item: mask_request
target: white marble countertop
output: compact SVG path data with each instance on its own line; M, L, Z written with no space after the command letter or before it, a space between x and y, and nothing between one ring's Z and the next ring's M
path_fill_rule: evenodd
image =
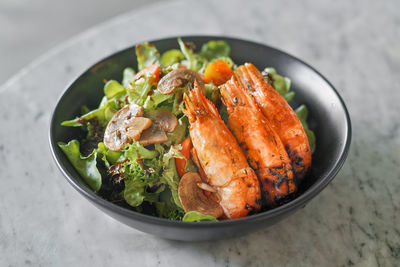
M157 4L120 16L83 33L49 52L22 70L0 88L0 179L0 266L152 266L157 265L172 266L397 266L400 261L400 176L399 166L400 138L399 91L400 55L400 1L394 1L259 1L209 1L180 1ZM136 231L114 220L95 208L72 188L57 169L51 157L47 138L50 116L56 100L68 83L88 67L106 55L141 41L174 35L217 34L245 38L272 45L299 57L318 69L336 86L348 106L353 126L353 138L351 150L347 161L333 182L304 209L276 225L245 236L228 240L197 243L186 243L164 240Z

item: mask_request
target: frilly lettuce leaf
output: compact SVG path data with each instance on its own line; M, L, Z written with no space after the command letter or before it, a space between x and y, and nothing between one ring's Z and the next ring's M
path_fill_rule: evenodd
M185 57L181 51L177 49L172 49L167 51L162 54L160 62L163 67L168 67L174 64L178 63L185 58Z
M179 178L176 168L175 163L175 159L173 158L184 158L182 154L178 151L182 148L181 147L180 145L171 146L168 152L163 154L162 163L164 170L161 177L160 182L163 183L167 184L170 190L171 190L172 196L174 202L177 207L182 208L182 206L180 202L178 194Z
M131 88L130 82L134 77L136 73L134 69L129 67L128 67L123 70L123 74L122 85L126 88Z
M84 125L80 122L83 120L91 120L89 119L97 118L99 122L102 126L106 127L108 123L117 111L119 107L116 101L109 101L104 104L104 105L97 109L95 109L83 115L72 120L66 121L64 121L60 124L63 126L69 126L76 127Z
M185 57L187 61L187 67L192 70L200 72L204 71L204 69L207 63L207 59L197 54L192 50L188 48L182 40L181 38L178 38L178 43L180 47L181 51ZM184 63L183 60L182 63Z
M161 144L155 144L155 150L150 150L145 148L136 142L132 144L127 146L127 147L124 151L127 161L123 164L125 172L124 174L125 188L123 192L123 195L126 201L132 206L136 207L145 201L156 203L158 202L159 194L165 190L165 186L166 184L171 192L171 200L174 205L175 209L181 209L181 204L178 195L179 178L176 170L174 158L181 158L183 157L179 151L179 146L171 146L167 153ZM158 188L155 192L148 192L148 188Z
M125 147L124 152L124 157L130 161L133 162L138 160L139 159L152 159L158 156L159 152L155 150L151 150L147 149L141 145L137 142L133 142L132 144L129 144Z
M284 97L287 102L288 102L293 98L295 94L294 91L290 91L291 82L289 78L285 77L282 76L277 73L275 69L270 67L271 68L266 68L265 67L264 72L270 74L272 78L273 82L273 86L275 90L277 90L280 95Z
M58 145L68 158L71 163L81 176L88 185L96 192L100 189L102 182L101 174L97 168L96 164L97 154L94 152L89 155L90 156L85 157L81 155L80 150L80 145L77 140L73 140L66 144L62 142L59 142Z
M139 71L153 64L160 64L159 62L160 58L160 55L158 51L154 45L146 42L136 46L135 51L136 49L136 53L138 64Z
M98 157L103 160L106 167L109 168L109 167L117 162L122 161L124 160L123 153L121 152L115 152L108 149L103 142L99 142L98 144L98 148L96 150Z
M156 151L147 149L136 142L134 142L126 146L124 150L124 157L126 160L123 165L124 171L124 178L125 188L122 195L128 204L134 207L141 205L143 201L154 202L158 199L154 197L154 193L147 192L146 189L156 184L159 178L158 176L161 166L158 164L153 164L156 163L156 157L160 154Z
M125 187L123 192L123 196L126 202L131 206L136 207L142 204L146 197L145 190L151 180L154 180L154 177L150 177L150 175L146 174L141 165L137 163L126 164L125 162L124 167L124 171L125 177L124 181Z
M186 116L182 116L182 117L178 119L178 125L173 132L169 133L167 133L168 140L167 145L171 145L172 144L176 145L182 143L182 141L188 137L188 130L189 122L187 117Z
M125 87L121 85L118 81L112 80L111 80L107 82L104 87L104 93L107 98L107 99L111 99L119 94L125 94L126 92L126 91Z
M177 207L174 202L170 188L166 188L163 192L161 192L159 197L159 201L155 203L158 213L161 217L169 218L171 220L182 220L183 217L185 213L183 209Z
M219 40L214 40L206 43L202 45L199 55L205 58L210 61L223 57L228 57L230 53L230 47L225 41Z
M306 105L300 105L295 111L295 112L297 115L302 124L308 138L309 143L311 151L311 153L314 153L316 146L316 140L315 135L313 131L309 129L307 122L308 112Z

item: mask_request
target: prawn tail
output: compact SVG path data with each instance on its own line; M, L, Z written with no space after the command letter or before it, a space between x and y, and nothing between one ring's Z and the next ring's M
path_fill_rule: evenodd
M194 83L194 88L190 91L188 96L185 92L184 96L185 108L183 108L183 112L189 119L190 123L192 123L198 119L198 118L207 116L211 115L220 118L218 111L211 101L208 100L203 93L196 79Z
M183 98L185 103L185 107L182 108L182 112L188 117L190 123L194 123L192 122L196 121L195 106L190 97L185 93L184 94Z
M264 193L264 199L266 206L270 208L278 206L285 203L289 200L292 199L297 190L297 187L295 182L293 169L290 163L284 163L280 166L258 169L256 172L258 177Z

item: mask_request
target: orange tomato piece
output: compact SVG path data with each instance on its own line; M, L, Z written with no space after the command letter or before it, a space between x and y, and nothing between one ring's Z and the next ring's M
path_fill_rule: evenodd
M142 76L146 74L150 74L154 76L154 82L158 82L161 73L160 68L161 67L157 64L153 64L145 68L140 71L134 76L134 80L138 79Z
M219 59L214 62L208 65L205 70L204 75L204 80L206 83L213 82L214 85L218 86L223 84L228 80L230 79L233 74L233 72L227 62L222 59Z

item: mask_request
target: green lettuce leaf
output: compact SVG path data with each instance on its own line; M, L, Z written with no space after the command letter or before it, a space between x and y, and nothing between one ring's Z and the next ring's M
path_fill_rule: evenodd
M210 61L223 57L228 57L230 53L230 47L225 41L219 40L214 40L206 43L202 45L201 49L199 54Z
M85 114L91 111L90 110L86 105L85 106L84 104L81 108L81 114Z
M139 159L152 159L158 156L159 152L155 150L151 150L147 149L141 145L137 142L132 142L134 143L126 145L124 151L124 155L126 159L133 162L138 160Z
M159 216L170 219L171 220L182 220L183 217L185 213L184 210L176 206L173 200L171 191L168 187L160 194L159 198L159 202L156 202L155 205L157 209Z
M277 90L280 95L284 97L287 102L288 102L293 98L295 94L294 91L290 91L291 82L289 78L279 75L274 68L266 68L265 67L264 72L270 74L272 78L273 82L273 86L275 90Z
M97 156L104 161L106 167L109 168L109 167L117 162L125 160L123 155L122 152L115 152L108 149L103 142L99 142L98 144L98 148L96 150Z
M126 88L131 88L130 82L131 82L135 75L136 74L134 69L129 67L128 67L123 70L123 74L122 85Z
M100 173L96 166L97 162L96 157L97 159L97 154L94 152L87 157L83 157L80 152L80 145L77 140L73 140L66 144L62 142L59 142L58 145L65 154L71 163L81 176L88 185L96 192L100 189L102 182L102 178Z
M151 97L154 102L155 106L158 106L165 101L166 101L174 97L174 95L172 94L163 94L158 91L159 90L154 90L152 95L151 96Z
M99 123L104 127L106 127L108 123L117 111L119 107L118 106L117 102L114 100L110 100L112 101L109 101L99 108L91 111L90 112L83 115L72 120L64 121L60 124L63 126L69 126L76 127L81 126L83 125L81 121L89 120L95 118L97 118Z
M154 45L146 42L136 46L135 51L136 49L136 53L138 64L139 71L153 64L160 64L159 62L160 58L160 55L158 51Z
M145 101L143 106L146 112L153 110L162 109L170 111L172 111L174 100L176 96L175 94L171 94L165 95L161 93L157 90L153 90L153 93L150 95L148 95Z
M182 116L182 117L178 119L178 125L172 133L167 133L168 141L167 145L171 145L172 144L176 145L182 143L183 140L187 138L188 133L187 128L188 130L189 123L188 119L186 116Z
M159 202L159 196L161 192L164 192L166 184L171 192L171 203L173 203L175 209L182 209L178 194L179 177L176 170L174 158L184 158L179 151L180 146L171 146L167 153L165 153L165 148L160 144L155 144L155 150L150 150L145 148L136 142L132 143L134 144L129 145L124 149L125 157L127 160L123 165L124 168L125 186L123 193L125 200L132 206L136 207L140 205L145 201L153 203ZM155 192L152 188L159 188ZM142 163L138 163L140 159ZM152 192L148 192L150 188ZM161 212L165 215L165 211Z
M302 124L308 138L309 143L311 151L311 153L314 153L316 146L316 140L315 135L313 131L309 129L307 122L308 112L306 105L300 105L295 111Z
M126 202L131 206L136 207L142 204L145 198L145 188L147 185L146 180L148 180L144 172L143 168L137 163L131 164L124 164L125 173L125 177L124 181L125 187L123 192L123 196Z
M189 222L207 221L218 221L215 217L208 215L206 215L196 211L189 211L191 212L187 212L182 219L182 221Z
M152 88L152 85L148 76L144 76L144 79L141 79L132 83L131 84L132 88L133 89L128 91L129 97L129 102L131 103L133 102L139 105L143 106L146 101L148 97L148 95Z
M104 93L107 98L107 99L111 99L119 94L124 94L126 93L126 89L117 81L113 80L110 80L105 84L104 89Z
M163 155L160 161L162 165L163 171L160 179L160 183L167 184L171 192L173 201L177 207L182 208L178 195L179 177L177 172L174 158L184 158L182 154L178 151L182 148L180 145L171 146L168 152L166 154L164 147L159 144L155 147L158 152Z
M157 158L159 151L151 150L145 148L137 142L134 142L126 146L124 150L124 157L126 160L123 165L124 171L124 181L125 187L123 193L124 198L128 204L134 207L141 205L143 201L154 202L158 200L158 194L162 191L156 192L147 192L147 189L156 185L159 179L158 175L161 168L160 164L157 164ZM142 164L138 162L142 159Z
M220 92L218 88L212 83L208 83L210 84L205 84L206 96L207 98L215 104L219 101L220 97Z
M185 58L185 57L181 51L177 49L172 49L167 51L162 54L160 62L163 67L167 67L179 62Z
M200 72L203 72L205 67L207 63L207 59L195 53L193 50L189 49L181 39L182 38L178 38L178 43L180 47L182 53L185 57L187 61L187 67L192 70Z

